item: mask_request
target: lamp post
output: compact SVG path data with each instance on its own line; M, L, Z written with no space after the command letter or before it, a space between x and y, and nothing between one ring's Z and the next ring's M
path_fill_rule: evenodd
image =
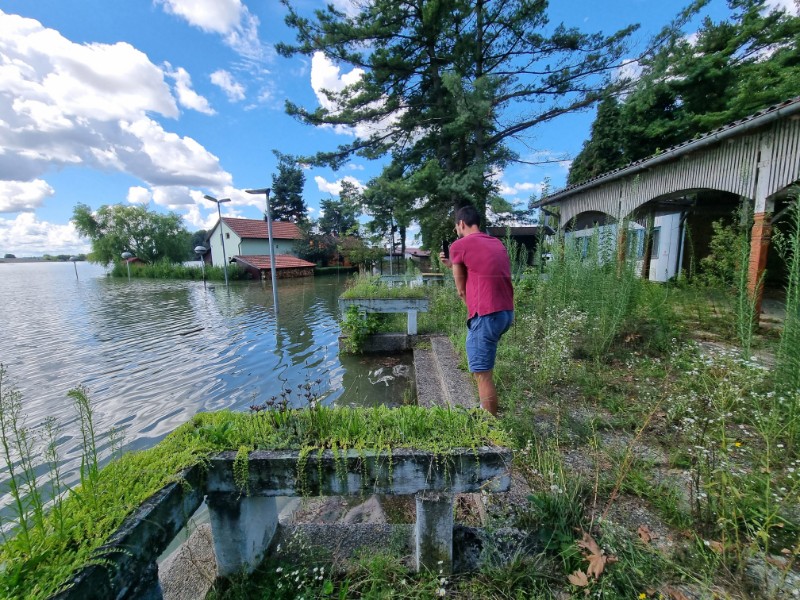
M204 256L209 249L204 246L197 246L194 248L194 252L199 255L201 263L202 275L203 282L205 287L206 281L205 282L204 262Z
M272 225L269 198L271 190L270 188L259 188L261 189L244 190L248 193L253 194L266 194L266 214L268 229L268 234L270 253L271 277L273 292L273 297L275 312L278 313L278 299L276 279L276 266L275 251L273 242Z
M75 270L76 280L79 280L78 275L76 263L78 259L76 256L70 256L68 260L72 262Z
M121 257L125 260L127 269L127 273L129 281L130 281L130 264L129 259L133 257L131 253L126 251L121 254Z
M225 282L226 288L228 285L227 259L224 242L224 238L222 228L221 214L220 205L226 202L230 202L230 198L217 199L208 195L204 195L204 198L217 204L219 225L220 229L220 237L223 255L223 263Z

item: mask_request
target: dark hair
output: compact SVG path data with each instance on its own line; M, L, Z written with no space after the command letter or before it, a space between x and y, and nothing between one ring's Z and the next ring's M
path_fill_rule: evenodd
M469 227L479 225L480 221L480 215L473 205L465 205L457 210L455 214L455 223L457 224L462 221Z

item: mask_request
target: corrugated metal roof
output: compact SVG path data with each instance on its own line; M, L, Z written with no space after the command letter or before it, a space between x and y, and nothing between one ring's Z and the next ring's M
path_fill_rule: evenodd
M276 254L276 269L315 267L315 263L310 262L290 255L282 254ZM271 267L270 255L239 255L233 257L233 260L245 263L259 270L269 270Z
M268 239L267 221L266 220L223 217L223 222L242 239ZM303 235L298 226L294 223L278 221L273 221L273 239L302 239Z
M532 205L535 209L563 200L579 191L590 189L599 185L651 167L665 160L673 160L698 148L744 132L752 126L761 126L782 117L795 114L800 110L800 95L761 110L753 114L720 127L700 136L670 147L656 155L646 157L579 183L567 186L541 199Z

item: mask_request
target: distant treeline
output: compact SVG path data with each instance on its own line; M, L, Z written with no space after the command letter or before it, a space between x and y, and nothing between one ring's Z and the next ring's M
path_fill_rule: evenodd
M86 261L88 257L84 254L73 255L65 254L54 255L46 254L40 257L16 257L14 254L6 253L0 261L1 262L9 261L20 262L42 262L46 261L53 262L65 262L73 258L77 261Z

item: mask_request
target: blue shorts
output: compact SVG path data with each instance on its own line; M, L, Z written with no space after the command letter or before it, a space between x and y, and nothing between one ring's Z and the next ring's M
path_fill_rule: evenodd
M497 346L501 336L509 329L513 321L514 311L510 310L505 310L481 316L475 316L467 321L468 332L466 342L466 349L470 373L489 371L494 368Z

